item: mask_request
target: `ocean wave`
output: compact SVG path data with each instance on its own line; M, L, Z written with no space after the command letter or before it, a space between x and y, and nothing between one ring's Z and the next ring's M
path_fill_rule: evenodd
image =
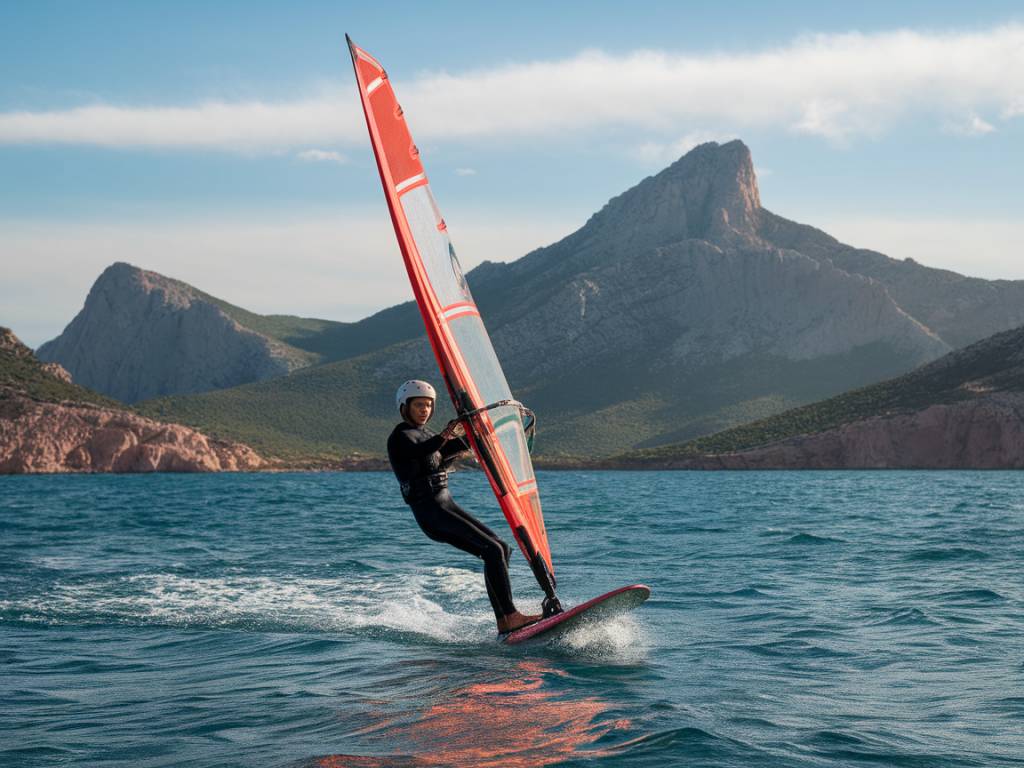
M22 622L55 625L109 624L166 625L201 629L222 628L258 631L390 631L423 635L437 641L456 642L494 637L493 620L479 573L462 569L435 568L392 579L348 576L333 579L290 576L241 576L193 577L170 573L149 573L117 578L55 583L41 594L3 601L0 606L3 613Z
M939 622L932 619L923 611L917 608L898 608L891 610L883 617L871 623L874 626L938 626Z
M785 639L756 644L739 644L735 647L760 656L781 658L788 660L802 658L843 658L850 657L856 654L798 640Z
M990 555L983 551L971 548L961 547L949 547L947 548L933 548L913 550L906 555L906 560L921 562L971 561L989 560Z
M840 543L844 543L843 539L826 536L822 536L806 533L800 533L791 536L785 540L785 544L796 545L819 545Z
M1004 602L1008 599L998 592L987 588L964 589L950 590L925 595L925 599L941 604L954 604L960 607L972 605L986 606L991 604Z

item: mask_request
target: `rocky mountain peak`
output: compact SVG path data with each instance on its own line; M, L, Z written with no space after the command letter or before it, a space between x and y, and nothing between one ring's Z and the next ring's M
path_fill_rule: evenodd
M102 272L91 288L87 303L96 296L116 296L131 292L140 292L147 295L159 290L161 303L180 309L187 309L197 297L197 293L186 284L166 277L155 272L145 270L125 262L114 262Z
M750 149L739 139L721 145L711 142L699 145L654 178L664 177L661 183L685 185L704 197L703 220L698 217L694 219L709 235L721 234L723 226L750 236L756 232L761 204L758 186Z
M750 150L742 141L735 140L724 144L711 142L699 145L667 168L613 199L591 219L580 233L588 241L630 248L658 247L691 239L705 240L717 243L734 243L756 239L760 221L761 203Z

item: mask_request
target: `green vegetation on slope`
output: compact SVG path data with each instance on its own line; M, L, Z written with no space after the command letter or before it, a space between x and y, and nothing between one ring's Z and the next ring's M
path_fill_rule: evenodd
M766 418L682 443L629 452L617 458L628 460L662 460L748 450L793 437L818 433L868 418L915 411L937 404L949 404L997 391L1024 391L1024 329L1015 329L998 334L902 376L800 407Z
M538 414L539 429L536 447L538 458L606 457L632 448L659 445L698 436L768 415L840 390L852 371L896 371L898 363L881 347L864 347L856 353L823 360L796 362L772 358L745 358L702 372L699 382L684 369L662 369L657 377L645 374L641 360L605 359L530 388L513 388L513 392ZM393 395L396 384L408 378L424 378L440 383L424 338L418 355L407 345L396 345L361 356L297 371L286 377L201 394L161 398L137 404L138 410L154 418L183 423L218 437L245 442L264 454L291 460L383 455L386 437L395 422ZM436 423L444 423L452 414L450 403L442 396ZM400 362L419 359L418 369Z
M199 297L215 305L244 327L267 336L295 349L298 355L306 354L306 361L314 363L324 363L347 359L381 349L395 343L414 338L422 327L418 310L413 302L407 302L388 308L357 322L349 323L288 315L259 315L199 290L192 286L175 280L179 284Z
M28 348L20 344L8 329L0 327L0 338L6 343L0 344L0 398L7 392L14 392L38 400L52 402L83 402L108 407L125 408L122 403L77 385L63 381L45 370L42 363L38 361Z
M245 442L262 454L289 460L321 460L358 455L382 456L387 436L397 420L394 407L394 383L413 374L383 372L382 367L389 356L389 349L379 353L299 370L285 377L194 395L162 397L137 404L137 411L153 418L186 424L213 436ZM443 401L435 419L441 423L452 416L451 408Z
M226 314L242 326L281 342L287 346L295 348L296 356L304 359L308 362L314 362L321 358L320 354L314 350L307 349L303 342L311 338L315 339L339 326L344 328L347 324L333 321L285 315L259 315L199 290L184 282L171 280L206 301L218 307Z

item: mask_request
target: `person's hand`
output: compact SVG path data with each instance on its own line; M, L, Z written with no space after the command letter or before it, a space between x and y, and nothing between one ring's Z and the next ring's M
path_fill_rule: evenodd
M458 419L454 419L446 425L441 434L446 440L450 440L463 437L465 434L465 429L463 423Z

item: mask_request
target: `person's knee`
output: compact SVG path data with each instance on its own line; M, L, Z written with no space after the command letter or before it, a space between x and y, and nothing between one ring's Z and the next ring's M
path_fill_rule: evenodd
M494 539L495 540L489 540L485 546L482 556L486 563L500 563L507 566L510 553L508 546L502 541Z

